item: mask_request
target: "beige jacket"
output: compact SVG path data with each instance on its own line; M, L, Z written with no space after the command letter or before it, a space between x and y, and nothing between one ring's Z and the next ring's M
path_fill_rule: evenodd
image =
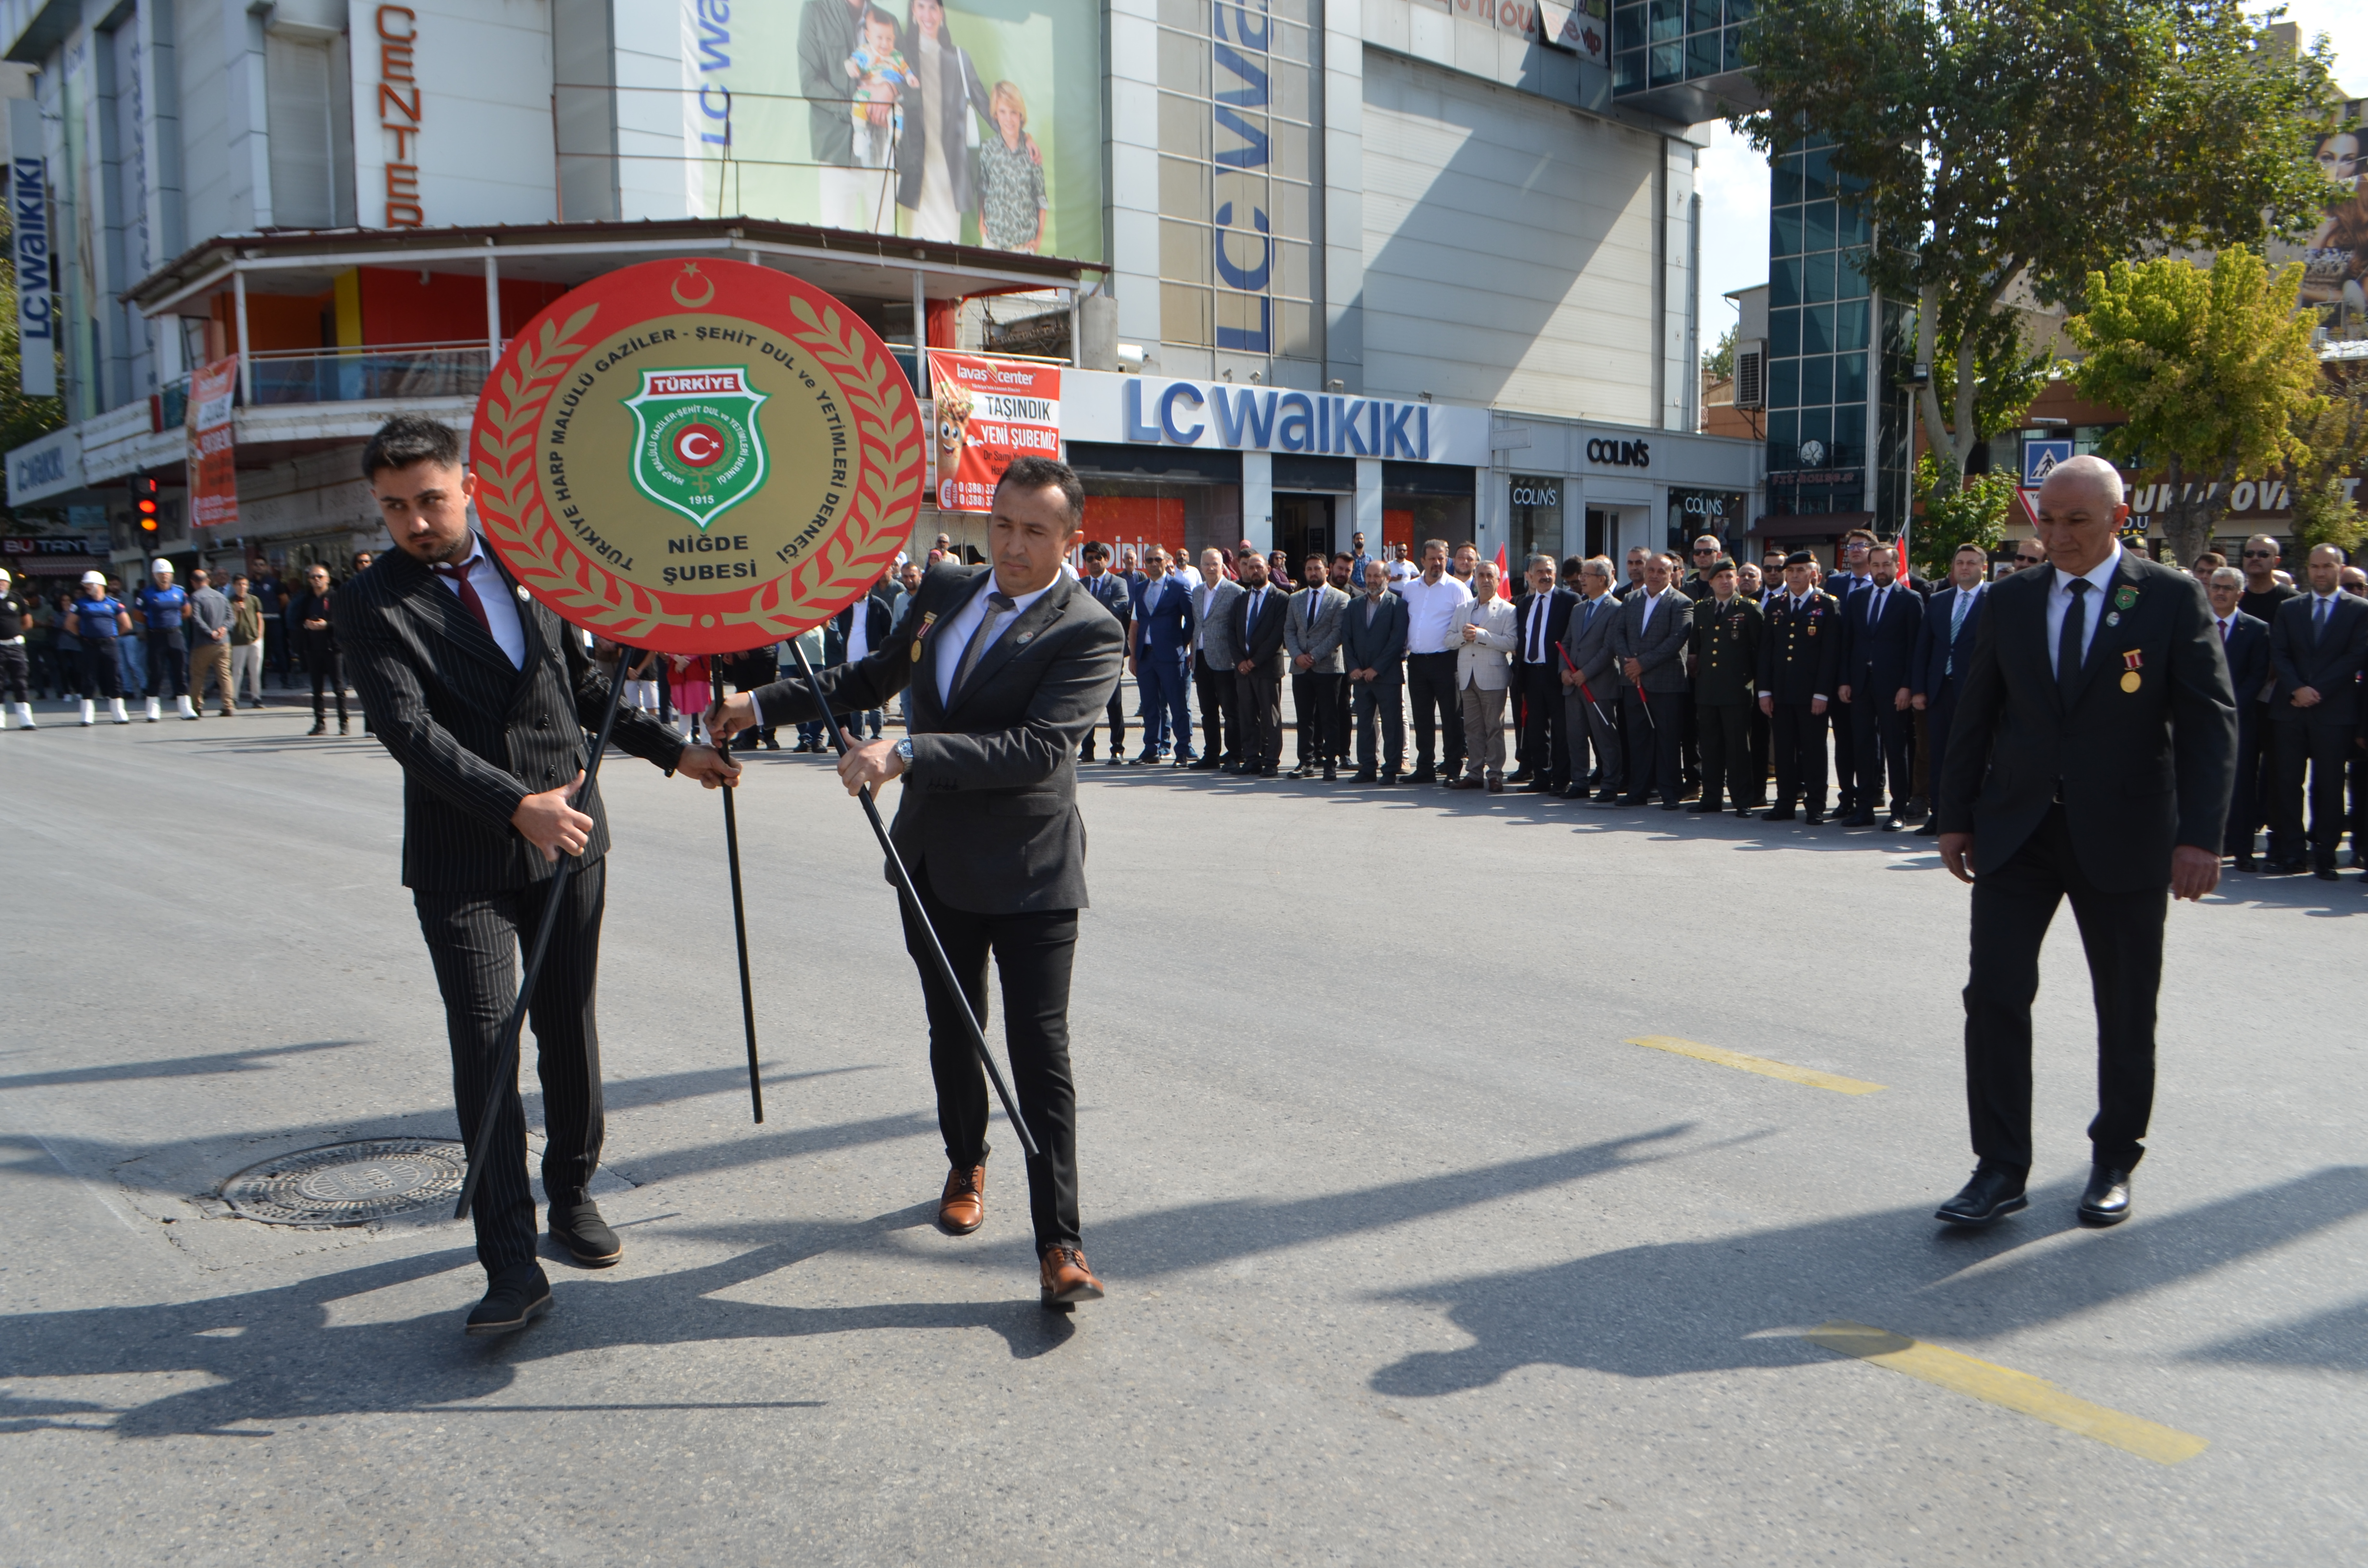
M1498 597L1484 604L1475 598L1458 606L1451 619L1447 640L1457 654L1456 688L1503 689L1509 686L1509 658L1519 645L1518 612L1510 601ZM1478 638L1465 642L1463 629L1468 624L1479 628Z

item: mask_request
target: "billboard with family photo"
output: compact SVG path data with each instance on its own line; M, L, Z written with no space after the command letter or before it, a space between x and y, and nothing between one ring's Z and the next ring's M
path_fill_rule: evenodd
M709 215L744 215L932 241L1092 260L1103 259L1100 7L1091 0L819 0L762 5L684 0L685 142L694 154L693 210Z

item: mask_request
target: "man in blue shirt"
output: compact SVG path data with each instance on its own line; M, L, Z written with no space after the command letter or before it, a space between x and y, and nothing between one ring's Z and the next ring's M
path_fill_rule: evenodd
M105 576L92 570L81 577L81 597L74 601L62 630L77 639L82 665L81 724L95 724L95 701L101 695L110 699L110 715L119 725L131 722L123 704L117 650L119 640L131 631L131 620L120 602L108 595Z
M153 562L151 583L137 590L132 597L131 617L141 625L147 659L146 717L151 723L160 720L160 687L169 683L180 716L192 720L198 717L187 693L187 648L183 626L188 600L187 592L175 584L173 563L161 557Z

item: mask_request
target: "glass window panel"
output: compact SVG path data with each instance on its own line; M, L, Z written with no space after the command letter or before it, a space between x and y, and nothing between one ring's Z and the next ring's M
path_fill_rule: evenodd
M1833 352L1834 305L1823 305L1804 309L1802 313L1801 352L1804 354L1821 354Z
M1801 257L1777 257L1770 260L1770 302L1772 307L1793 306L1801 303Z
M1689 33L1717 30L1722 24L1722 0L1689 0L1687 28Z
M1807 199L1815 200L1832 195L1830 144L1821 138L1812 139L1811 148L1804 162L1804 171Z
M1796 406L1800 400L1799 359L1785 358L1771 360L1768 368L1768 402L1771 407L1788 408Z
M1614 92L1624 93L1640 89L1645 85L1645 52L1642 48L1620 52L1614 57Z
M1842 300L1863 298L1870 292L1862 273L1867 253L1862 247L1839 253L1835 298Z
M1856 351L1865 349L1868 340L1868 301L1861 301L1827 307L1833 324L1833 348L1841 351Z
M1771 210L1770 255L1774 256L1796 256L1802 252L1803 225L1802 210L1796 207L1778 207Z
M1211 293L1206 290L1174 284L1161 285L1161 334L1163 342L1202 347L1210 347L1212 341Z
M1615 50L1641 49L1645 43L1645 7L1641 4L1621 6L1615 12L1613 18L1613 46Z
M1685 0L1647 0L1649 41L1656 44L1681 40L1684 29Z
M1871 240L1871 224L1863 212L1846 202L1838 204L1837 231L1837 243L1843 245L1864 244Z
M1278 354L1290 358L1319 359L1323 357L1318 315L1310 304L1281 301L1274 308Z
M1162 93L1159 97L1159 146L1165 153L1206 160L1211 154L1212 117L1207 103L1173 94Z
M1303 239L1312 238L1310 189L1306 185L1277 178L1270 185L1268 197L1269 232L1280 238Z
M1862 403L1867 396L1867 356L1862 352L1839 355L1835 360L1834 396L1837 403Z
M1268 338L1267 352L1271 352L1274 302L1267 296L1221 289L1216 291L1214 322L1218 327L1236 331L1246 335L1241 341L1253 345L1260 334Z
M1304 65L1277 62L1270 74L1270 107L1274 113L1287 119L1306 122L1311 119L1310 68Z
M1787 155L1771 161L1771 204L1780 207L1797 203L1801 199L1800 159Z
M1274 263L1271 278L1271 292L1301 300L1312 300L1312 245L1295 241L1277 241L1274 244ZM1246 256L1252 248L1246 238L1234 242Z
M1834 297L1834 252L1818 252L1801 258L1803 276L1801 300L1803 303L1814 304L1830 301Z
M1676 84L1683 79L1684 51L1682 44L1656 44L1649 49L1649 84L1656 86Z
M1756 13L1755 0L1727 0L1725 10L1727 21L1731 24L1738 24L1747 20Z
M1306 27L1282 22L1274 22L1269 27L1269 50L1275 62L1313 63L1314 35Z
M1795 357L1800 353L1800 311L1793 309L1770 309L1769 320L1770 362Z
M1159 170L1159 210L1167 217L1204 222L1210 218L1208 166L1176 158L1161 157Z
M1833 411L1828 408L1804 408L1800 413L1797 442L1803 444L1815 440L1825 443L1830 454Z
M1156 15L1158 22L1163 26L1188 32L1205 34L1208 30L1208 0L1159 0Z
M1832 402L1832 357L1820 355L1804 358L1796 362L1800 368L1800 402L1805 405L1821 405Z
M1312 25L1312 20L1308 0L1271 0L1269 8L1272 16L1305 25Z
M1835 207L1833 202L1811 200L1804 208L1803 249L1811 252L1834 248Z
M1204 39L1163 29L1158 36L1158 82L1161 88L1205 98L1209 96L1212 55L1209 42Z
M1768 419L1768 434L1770 445L1770 468L1788 470L1797 468L1798 415L1796 410L1770 411Z
M1713 31L1692 35L1687 41L1687 72L1690 79L1717 74L1721 67L1721 34Z
M1833 447L1836 463L1850 465L1863 463L1866 451L1866 410L1863 403L1837 406L1833 412Z
M1196 224L1163 221L1160 225L1160 276L1167 280L1207 285L1213 281L1210 231Z
M1278 119L1270 123L1272 170L1276 175L1299 179L1307 178L1311 171L1310 146L1311 131L1309 128Z
M1738 25L1726 28L1725 34L1724 57L1725 70L1738 71L1748 68L1743 47L1744 28Z

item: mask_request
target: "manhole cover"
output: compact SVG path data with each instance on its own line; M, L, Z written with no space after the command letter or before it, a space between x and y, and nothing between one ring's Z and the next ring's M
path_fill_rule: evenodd
M237 1214L264 1222L302 1226L347 1226L456 1201L466 1172L463 1147L460 1142L415 1138L391 1138L344 1143L290 1153L238 1173L223 1186L222 1198Z

